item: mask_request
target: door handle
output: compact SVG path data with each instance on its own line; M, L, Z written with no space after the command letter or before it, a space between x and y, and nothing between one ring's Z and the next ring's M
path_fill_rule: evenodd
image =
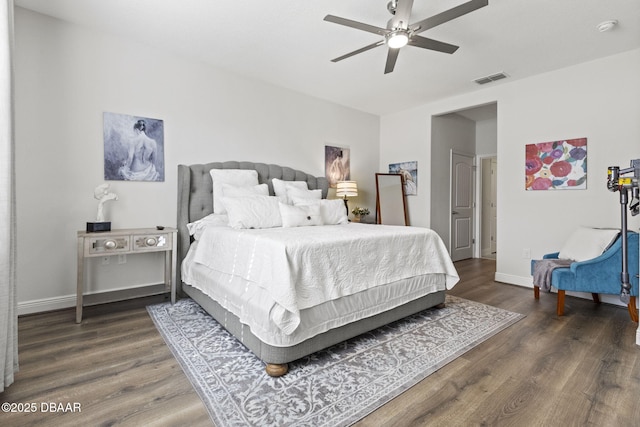
M452 211L452 215L459 214L459 212L457 211Z

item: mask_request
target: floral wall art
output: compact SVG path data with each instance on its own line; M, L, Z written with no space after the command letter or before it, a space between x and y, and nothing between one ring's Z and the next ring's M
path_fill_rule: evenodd
M526 145L525 175L526 179L525 187L527 191L540 190L586 189L587 169L587 138L578 138L550 142L546 142Z

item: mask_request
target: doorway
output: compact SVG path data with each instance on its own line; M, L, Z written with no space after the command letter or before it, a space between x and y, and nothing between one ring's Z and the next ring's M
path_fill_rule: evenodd
M479 258L485 254L491 257L497 256L497 242L499 223L497 219L497 206L495 194L485 203L481 186L482 180L481 173L482 169L481 158L494 157L494 166L493 181L497 176L497 102L492 102L487 104L452 111L431 117L431 167L430 227L439 234L448 247L450 254L457 259L459 251L464 248L465 257ZM472 197L472 214L468 228L464 228L465 221L452 217L452 211L461 212L453 207L451 187L454 172L452 162L452 152L463 153L473 156L474 161L471 173L473 178ZM493 212L482 214L482 206L486 203L493 208ZM466 229L471 229L473 234L469 240L459 238L466 234ZM485 233L489 236L488 246L481 243ZM495 218L483 227L482 218ZM467 247L470 243L470 254Z
M479 226L480 257L485 258L496 259L497 253L497 156L481 157L480 155L479 160L480 167L479 176L480 182L478 186L480 190L479 199L480 210L479 215Z

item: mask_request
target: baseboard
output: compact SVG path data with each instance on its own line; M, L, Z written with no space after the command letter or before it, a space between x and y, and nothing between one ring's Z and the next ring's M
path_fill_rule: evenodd
M495 281L510 284L531 288L533 288L532 277L529 276L525 277L506 274L504 273L496 272L494 278Z
M494 280L498 282L521 286L529 288L533 288L532 276L525 277L512 275L496 272L494 278ZM600 294L600 300L605 303L621 306L627 306L622 303L617 295L612 295ZM573 296L585 299L592 299L591 293L577 292L567 292L566 295ZM557 291L553 287L552 292L554 293Z
M18 302L17 307L18 316L23 315L37 313L75 307L76 303L76 294L73 295L28 301L22 302Z
M18 315L24 315L44 312L69 308L76 306L76 294L63 296L19 302L18 301L17 308ZM93 304L90 302L94 297L98 299L102 296L106 296L107 294L119 292L124 297L112 299L106 302L123 300L147 295L147 294L135 294L140 289L154 288L160 286L156 284L137 284L139 285L116 288L106 291L89 294L85 294L85 306ZM148 295L154 295L160 292L148 293Z
M640 346L640 326L637 330L636 335L636 344Z

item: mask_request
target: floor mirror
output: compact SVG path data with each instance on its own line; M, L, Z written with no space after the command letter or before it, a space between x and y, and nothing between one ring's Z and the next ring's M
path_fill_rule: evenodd
M387 225L409 225L404 188L404 180L402 174L396 174L376 173L376 223Z

